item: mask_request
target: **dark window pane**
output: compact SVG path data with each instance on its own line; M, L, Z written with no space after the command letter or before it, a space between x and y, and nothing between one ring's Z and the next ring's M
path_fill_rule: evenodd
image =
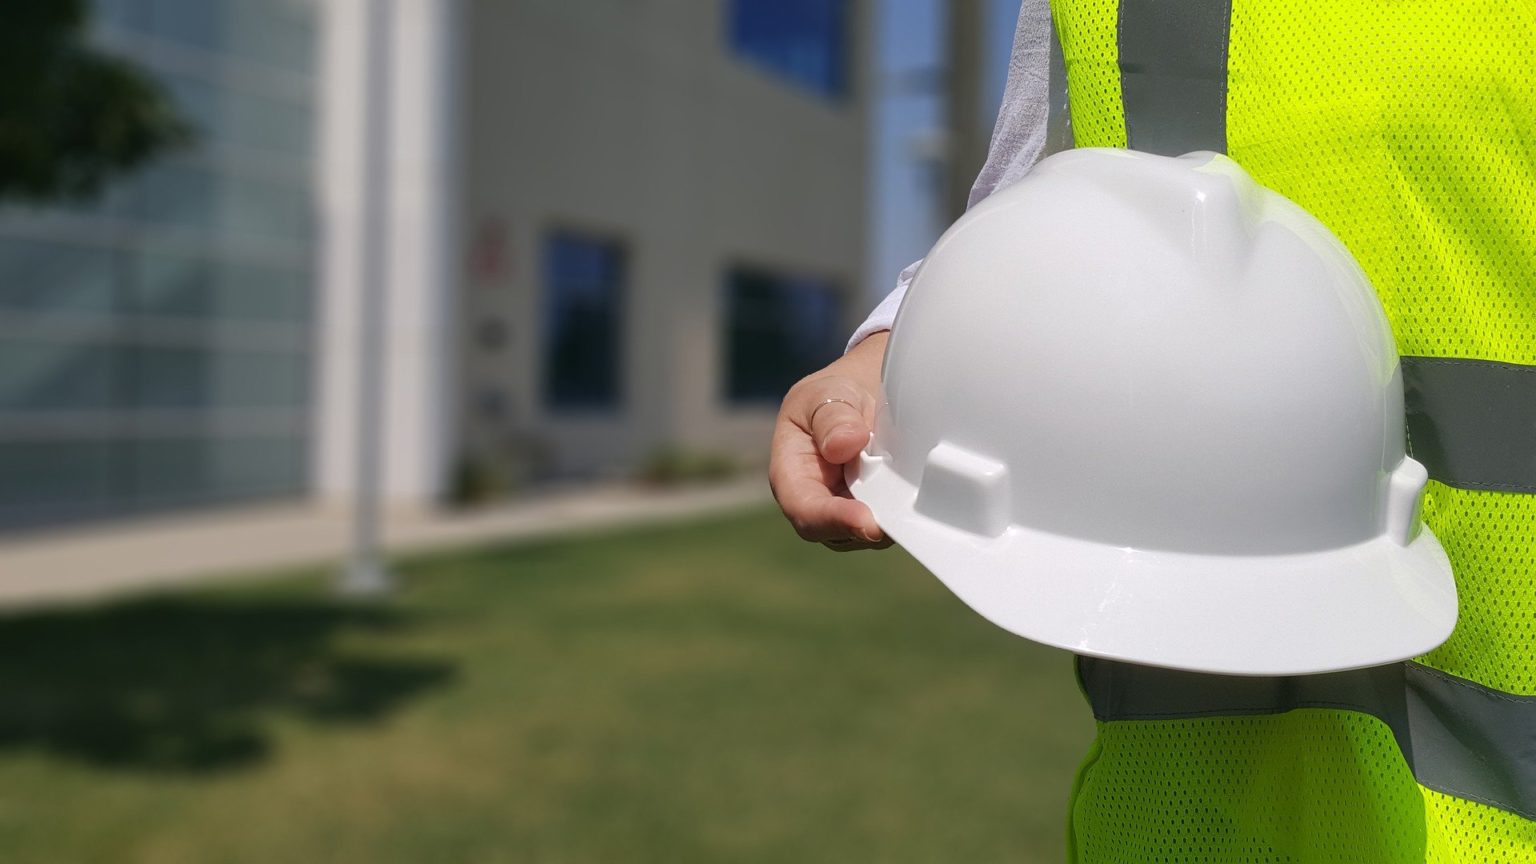
M151 15L150 0L95 0L94 10L99 19L115 27L132 30L147 31L150 27Z
M114 310L114 256L109 250L81 244L64 243L26 238L0 237L0 314L7 310L99 318L111 315Z
M310 192L298 179L249 176L179 159L166 159L133 178L131 217L151 225L267 242L286 242L285 248L300 248L310 233Z
M308 355L277 352L154 346L142 346L132 350L133 405L138 408L235 410L248 409L297 409L307 404Z
M846 86L847 0L731 0L729 21L731 45L736 52L812 91L830 98L842 97Z
M617 244L559 232L548 239L546 251L546 291L543 322L544 358L543 399L552 408L613 408L620 402L621 333L624 269L623 253Z
M306 464L302 438L192 438L138 441L133 443L132 466L132 484L137 504L142 507L193 501L232 501L255 497L269 497L297 493L303 489Z
M0 410L13 411L56 410L108 410L115 407L115 363L119 354L112 346L86 340L14 336L0 339Z
M311 107L292 98L239 87L239 81L223 82L166 71L159 75L191 125L196 129L203 144L226 145L302 157L307 156L312 149Z
M0 441L0 531L82 519L183 508L196 503L217 503L296 496L305 488L308 466L303 437L207 437L188 435L168 438L40 441Z
M117 451L113 441L0 441L0 525L39 521L44 514L35 511L88 511L109 506L117 499Z
M127 305L130 312L161 317L207 318L302 323L310 316L310 276L302 267L244 262L195 254L153 250L145 250L133 256L131 263L132 289Z
M93 4L101 18L109 24L181 46L189 47L215 58L229 57L307 75L313 66L316 2L275 2L271 0L98 0Z
M840 297L834 285L824 280L789 277L757 270L738 269L728 274L726 292L727 397L734 402L777 402L797 380L834 359L844 340Z
M212 316L216 310L213 287L213 272L219 262L203 256L146 250L132 256L130 287L127 308L132 313L166 317L187 317L204 318Z

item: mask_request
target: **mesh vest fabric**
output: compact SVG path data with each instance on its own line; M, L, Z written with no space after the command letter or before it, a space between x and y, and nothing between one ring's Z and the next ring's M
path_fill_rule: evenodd
M1404 355L1467 358L1536 365L1536 4L1461 0L1329 0L1232 0L1227 65L1227 152L1258 179L1307 208L1341 237L1374 282ZM1536 822L1502 809L1418 786L1386 723L1366 714L1305 708L1271 716L1105 722L1079 776L1070 816L1073 860L1085 862L1536 862ZM1510 694L1536 694L1536 494L1455 488L1431 482L1424 515L1451 557L1460 593L1461 615L1451 639L1420 662ZM1051 4L1066 66L1076 146L1126 146L1117 52L1118 0L1056 0Z

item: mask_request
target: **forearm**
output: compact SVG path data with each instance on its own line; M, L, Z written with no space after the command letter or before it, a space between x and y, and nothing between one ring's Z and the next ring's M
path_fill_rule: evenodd
M889 330L880 330L869 334L850 347L846 353L824 369L810 377L838 376L850 379L874 393L879 392L881 366Z

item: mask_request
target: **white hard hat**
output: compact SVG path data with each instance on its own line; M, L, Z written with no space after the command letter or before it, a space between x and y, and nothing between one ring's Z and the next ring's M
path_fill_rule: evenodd
M1049 157L1019 183L976 206L940 239L914 278L892 330L883 369L884 400L869 447L848 470L851 493L870 506L880 526L976 611L1010 632L1082 654L1202 672L1262 675L1314 673L1388 663L1429 651L1449 637L1458 610L1447 555L1419 517L1426 470L1405 454L1402 383L1391 331L1368 280L1343 245L1313 216L1255 181L1226 156L1199 152L1174 159L1123 150L1079 149Z

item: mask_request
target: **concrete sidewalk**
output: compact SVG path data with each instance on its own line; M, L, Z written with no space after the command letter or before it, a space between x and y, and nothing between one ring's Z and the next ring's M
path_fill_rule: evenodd
M296 505L220 511L202 515L137 521L0 541L0 605L11 606L80 601L176 585L281 572L295 567L338 564L346 552L350 526L345 509ZM591 532L624 526L665 523L765 504L771 500L765 480L754 479L721 486L660 490L619 485L550 494L496 508L457 512L388 514L384 533L386 549L394 554L481 543L499 543Z

